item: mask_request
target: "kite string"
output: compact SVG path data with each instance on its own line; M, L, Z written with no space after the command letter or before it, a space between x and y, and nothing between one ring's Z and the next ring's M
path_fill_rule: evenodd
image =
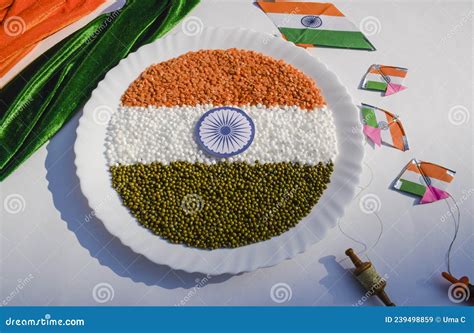
M358 244L362 245L363 249L355 253L359 256L376 247L380 240L383 233L383 225L381 217L376 212L372 212L376 217L379 224L379 228L380 230L377 237L375 242L369 248L366 243L362 240L360 240L344 231L342 228L341 221L339 218L337 222L338 227L342 234L351 240ZM353 201L359 197L367 188L369 188L373 181L374 175L372 168L364 161L363 163L366 168L370 171L370 178L367 184L362 186L356 186L361 190L354 196ZM349 258L345 258L341 260L338 262L341 263ZM369 257L366 255L367 259Z
M451 254L453 246L458 236L460 226L461 218L460 209L458 205L456 200L448 193L447 193L449 197L453 202L455 209L453 209L448 200L444 200L448 206L448 210L449 214L453 217L454 225L454 234L447 251L446 256L447 270L450 275L452 275L451 270ZM418 161L416 161L416 165L426 184L428 189L431 191L429 184L428 177L424 173ZM452 213L456 212L457 217Z
M451 272L451 254L453 246L458 236L458 233L460 228L461 218L460 209L458 204L454 198L448 193L449 198L453 201L454 207L455 205L456 216L453 214L454 212L448 200L445 200L446 204L447 204L450 215L453 217L454 225L454 234L452 239L449 245L446 255L447 266L447 270L450 275L454 275Z

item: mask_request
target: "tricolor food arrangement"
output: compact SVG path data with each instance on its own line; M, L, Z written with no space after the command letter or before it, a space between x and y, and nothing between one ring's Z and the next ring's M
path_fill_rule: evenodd
M332 115L314 81L291 65L256 52L234 49L190 52L176 58L148 67L123 94L119 110L112 115L107 131L106 150L113 186L136 219L146 228L171 242L206 249L239 247L278 236L293 227L310 212L329 183L337 150L335 126Z

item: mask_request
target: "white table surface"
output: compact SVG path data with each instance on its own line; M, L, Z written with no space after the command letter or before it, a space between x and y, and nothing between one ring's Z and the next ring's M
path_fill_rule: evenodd
M370 39L378 50L373 52L317 48L309 51L328 65L348 88L356 103L364 102L382 107L400 115L404 123L411 149L407 153L385 147L375 150L367 145L361 185L368 184L372 172L373 180L367 189L349 204L341 225L345 231L371 245L376 241L379 225L375 216L361 211L359 199L366 194L377 195L384 231L376 247L366 252L379 271L388 278L387 291L395 303L402 305L455 305L448 298L448 283L439 276L445 268L445 255L454 231L452 218L446 218L447 206L443 201L427 205L414 205L414 199L389 188L390 184L405 164L413 157L441 164L458 171L455 180L450 187L450 193L459 201L462 217L460 232L452 252L452 267L456 275L467 274L474 280L473 187L473 137L472 24L474 13L470 1L335 1L339 8L357 25L365 19L374 24ZM361 246L344 236L337 227L331 230L324 239L296 258L273 267L233 276L215 276L203 280L202 274L190 274L154 264L125 247L105 230L101 222L95 218L81 192L75 172L73 147L79 113L47 144L1 185L1 254L1 305L173 305L181 303L188 305L354 305L365 294L348 270L353 267L343 253L348 246L360 250ZM277 34L273 25L251 1L204 1L190 15L198 18L204 26L241 26ZM409 68L406 91L387 97L380 97L378 93L358 90L358 84L369 65L374 63L397 65ZM273 302L270 291L276 283L286 283L291 290L291 296L283 303ZM370 299L362 305L379 305L378 301ZM94 297L94 286L96 291L109 288L98 296Z

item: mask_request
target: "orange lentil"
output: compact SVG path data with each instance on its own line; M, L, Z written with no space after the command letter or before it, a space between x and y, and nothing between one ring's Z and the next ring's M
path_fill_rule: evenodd
M122 104L128 106L168 106L206 104L210 103L216 106L225 105L249 105L262 104L266 106L287 105L295 105L309 110L326 104L321 92L313 80L297 69L281 60L277 60L254 51L235 49L225 50L203 50L195 52L189 52L183 55L149 67L132 83L122 97Z

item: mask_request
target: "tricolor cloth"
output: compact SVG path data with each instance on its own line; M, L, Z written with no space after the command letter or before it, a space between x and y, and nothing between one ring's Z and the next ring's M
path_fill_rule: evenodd
M361 109L363 117L363 132L374 144L380 147L382 143L397 149L404 151L409 150L408 141L405 132L401 122L397 116L385 110L383 110L377 107L362 103Z
M279 30L286 39L300 46L311 46L341 48L368 50L372 51L376 49L362 32L332 3L306 2L257 2L260 7L278 28Z
M408 69L400 67L380 65L379 64L375 64L370 67L365 76L362 85L362 89L368 90L379 91L383 93L383 96L388 96L406 89L406 88L403 84L404 78L406 77Z
M170 30L196 6L199 0L127 0L124 6L118 11L100 16L48 51L37 59L5 86L0 91L0 181L4 180L36 151L57 133L83 104L89 99L90 95L106 73L130 53L135 51L141 46L158 39ZM84 3L87 1L54 1L58 3ZM14 2L25 6L25 1ZM38 1L29 1L37 5ZM118 35L121 42L117 42Z
M432 163L412 159L407 165L394 184L395 189L421 197L420 202L422 204L429 203L448 198L449 194L446 190L448 185L453 181L455 175L455 171L449 169Z
M150 67L124 93L121 106L111 117L107 131L106 154L115 188L128 208L142 225L168 240L196 247L230 247L239 246L270 238L295 225L306 215L318 200L329 179L337 153L336 130L331 110L324 103L320 104L313 98L320 93L311 79L290 69L290 65L254 52L233 49L229 50L205 50L190 53ZM186 215L180 207L182 200L185 204L189 195L202 199L203 208L191 216ZM190 224L187 236L160 224L158 216L166 216L170 220ZM246 72L256 62L263 71L247 76L242 73L245 80L236 79L235 70ZM236 222L221 230L215 230L221 214L231 217ZM135 203L139 199L153 209L155 215L145 215ZM268 88L278 92L279 102L269 102L270 95L261 82L268 82ZM245 233L246 227L258 231L261 238L251 238ZM207 244L208 233L215 234L219 243ZM290 77L298 83L299 90L289 89L294 83L284 81ZM209 76L216 70L220 71L218 81ZM304 87L311 87L309 93L299 94ZM308 194L305 200L296 199L303 192ZM249 201L239 200L249 194L253 199ZM162 194L156 194L160 186L164 186ZM280 217L285 226L277 227ZM196 230L196 223L205 229ZM153 175L144 179L144 174ZM248 63L242 63L242 59L247 59ZM173 72L179 70L180 76Z

